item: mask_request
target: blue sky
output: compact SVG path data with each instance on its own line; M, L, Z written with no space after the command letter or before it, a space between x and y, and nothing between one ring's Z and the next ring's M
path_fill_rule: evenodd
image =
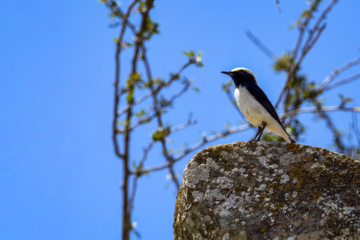
M2 3L0 27L1 34L0 43L2 53L0 57L0 132L0 238L8 240L37 239L119 239L121 219L121 163L115 157L111 140L111 125L113 101L114 51L113 37L118 36L118 29L109 28L108 10L98 1L66 1L6 1ZM220 85L229 79L219 72L241 66L249 68L256 74L259 84L274 103L285 80L285 75L273 73L272 62L245 36L245 31L250 30L277 55L293 48L298 32L288 28L305 8L305 1L280 1L282 12L278 11L275 1L224 1L220 2L198 1L155 1L155 9L152 13L153 20L160 23L160 35L155 36L149 44L149 55L154 75L164 77L180 68L187 58L181 52L190 49L203 52L204 68L190 67L184 74L200 88L200 93L190 92L180 100L166 117L166 122L176 125L187 120L190 111L198 121L197 125L174 135L173 146L178 149L186 142L192 145L201 134L223 129L226 123L238 125L242 118L229 103ZM320 82L335 69L359 56L360 32L358 28L360 1L340 1L329 15L325 32L304 62L303 71L310 79ZM142 235L142 239L173 239L172 226L176 189L166 178L166 170L144 177L140 180L133 219L137 224L136 230ZM300 117L310 127L299 143L330 148L331 136L323 122L317 121L309 114ZM359 81L330 91L324 100L327 106L339 104L338 93L353 97L352 106L359 106ZM135 133L132 159L136 160L139 156L136 152L149 142L151 131L145 127ZM248 130L207 145L246 141L253 136L255 130ZM344 133L348 133L350 113L332 113L337 125ZM146 165L152 166L163 162L156 147ZM181 175L191 155L176 165L175 170ZM360 72L359 65L343 74L344 78ZM130 66L124 63L124 72Z

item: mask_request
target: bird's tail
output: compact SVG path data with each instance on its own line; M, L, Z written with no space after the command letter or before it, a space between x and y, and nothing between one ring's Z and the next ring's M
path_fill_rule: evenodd
M278 134L286 140L286 142L291 143L296 143L294 139L292 139L290 135L287 133L285 129L284 130L281 134Z
M296 143L295 140L293 140L290 136L289 134L288 137L290 141L290 142L288 140L288 143L292 143Z

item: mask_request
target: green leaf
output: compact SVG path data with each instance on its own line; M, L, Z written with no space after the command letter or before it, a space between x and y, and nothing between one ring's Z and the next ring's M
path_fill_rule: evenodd
M262 139L263 141L268 142L284 142L285 140L277 135L269 132L267 132L263 134Z
M132 161L132 167L135 171L138 167L135 161Z
M180 79L180 75L178 74L170 73L170 77L175 80L176 80Z
M159 100L160 105L162 108L167 107L172 105L172 102L164 97L165 96L161 96L160 101Z
M162 132L158 130L156 132L152 134L152 137L154 141L158 141L162 139Z
M128 103L132 102L133 101L133 97L134 91L130 91L127 96L126 99Z
M142 118L146 113L144 109L143 108L140 112L136 112L135 115L140 118Z
M199 88L194 86L195 87L192 87L193 90L197 92L200 92L200 89Z
M274 70L278 72L283 71L288 71L294 60L292 56L289 54L283 54L281 57L276 59L275 62L274 67L273 65Z
M233 81L228 81L224 83L223 82L222 89L223 91L228 92L229 92L231 87L233 83Z
M124 121L120 121L120 120L116 123L122 126L125 126L125 122Z
M140 73L136 72L131 74L130 75L130 80L131 78L134 82L138 82L136 81L140 80Z
M134 45L132 43L128 42L124 41L126 42L123 42L122 47L124 49L128 47L132 47Z
M163 139L168 136L171 132L171 131L170 127L166 127L165 129L159 128L158 127L157 131L152 134L152 137L154 141L159 141Z
M292 25L288 26L288 29L291 30L295 28L296 27L298 26L295 24L290 24Z
M195 56L195 55L194 51L191 50L187 52L185 51L183 51L183 54L190 58L196 57Z
M196 62L196 65L199 67L203 67L204 65L201 61L197 61L199 62Z
M146 11L146 2L144 1L142 1L140 2L138 7L139 11L144 12Z
M300 17L303 18L307 18L311 16L311 11L309 9L305 9L307 10L304 10Z

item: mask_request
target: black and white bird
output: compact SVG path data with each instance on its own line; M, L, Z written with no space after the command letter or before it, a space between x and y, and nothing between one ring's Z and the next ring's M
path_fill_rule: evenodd
M258 86L257 81L253 73L249 69L243 68L236 68L228 72L224 71L220 72L231 76L231 77L235 84L235 96L237 105L240 110L251 124L258 127L258 132L252 140L259 141L264 130L266 129L277 134L283 138L289 143L295 143L295 142L286 131L281 122L277 113L275 109L262 89Z

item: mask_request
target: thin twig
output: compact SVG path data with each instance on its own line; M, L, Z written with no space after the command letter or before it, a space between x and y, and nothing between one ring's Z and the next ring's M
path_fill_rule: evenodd
M187 81L189 82L185 82L185 84L183 88L178 92L171 97L169 101L172 105L173 102L187 91L193 82L191 81Z
M317 91L319 91L326 87L326 85L328 85L332 81L341 73L356 65L360 63L360 57L353 60L346 64L335 70L328 76L323 80L317 89Z
M179 161L192 152L200 148L206 144L217 140L226 136L234 134L248 129L253 126L249 124L245 124L238 127L232 127L228 130L203 138L201 142L190 147L184 150L182 154L181 154L173 160L175 162ZM306 108L294 110L286 113L278 114L281 119L291 116L303 113L311 113L324 112L343 111L358 112L360 111L359 107L354 107L346 108L348 107L330 106L320 108ZM142 170L142 173L147 173L162 170L169 167L169 163L167 163L162 165L148 168Z
M135 194L136 194L137 182L139 178L141 175L140 173L144 163L147 158L149 152L152 148L154 144L154 141L152 141L148 146L148 147L144 149L144 153L142 158L141 159L137 168L134 172L130 172L135 175L133 181L131 194L129 200L129 208L130 212L132 212L134 204Z
M295 61L298 53L301 48L301 46L305 32L306 29L309 23L312 18L312 14L315 10L316 11L318 4L314 5L312 5L309 11L310 11L308 15L305 17L305 21L303 22L302 23L300 19L298 19L297 23L299 26L299 35L298 40L296 44L293 53L293 57Z
M279 114L279 116L281 119L291 116L289 117L296 115L300 113L314 113L322 111L323 112L343 111L358 112L359 112L359 108L357 107L351 107L333 106L324 106L326 107L317 108L319 107L309 108L305 108L293 110L285 113Z
M129 127L128 129L131 131L145 123L147 123L154 119L156 116L157 115L153 114L151 116L144 118L140 119L140 120ZM120 129L119 128L119 132L122 133L125 131Z
M272 60L275 61L275 57L276 58L272 51L263 44L251 31L246 31L246 34L249 39L267 56Z
M356 74L352 76L342 80L334 83L324 88L324 91L327 91L338 86L343 85L347 83L351 82L355 80L360 79L360 74Z
M324 24L321 24L325 19L327 15L331 10L338 0L333 0L323 12L314 25L312 29L309 34L308 38L304 45L303 49L311 48L310 45L313 45L316 40L314 39L313 41L313 37L314 35L316 31L318 36L319 34L319 33L324 26ZM322 27L319 26L322 25Z
M279 0L276 0L276 2L279 12L281 12L281 9Z
M246 124L238 127L234 127L229 130L226 130L222 132L206 137L204 137L202 141L200 143L196 144L191 147L184 150L182 154L175 158L172 163L166 163L166 164L146 169L143 170L143 173L147 173L155 171L163 170L163 169L167 168L176 162L180 161L182 159L190 153L200 148L206 144L214 141L224 137L247 129L251 128L251 124Z
M190 121L192 120L188 121L187 123L181 124L171 129L171 133L174 133L178 131L188 127L192 125L194 125L198 122L195 120Z
M142 102L147 99L147 98L151 96L151 93L148 93L130 103L124 107L118 112L118 116L120 116L126 112L129 108L141 103Z
M142 58L145 65L146 70L150 89L151 89L151 95L153 99L153 103L154 107L155 115L158 121L158 127L161 128L163 127L162 114L160 109L158 108L159 104L157 96L162 87L160 84L156 90L155 90L151 80L152 78L150 67L149 63L147 59L146 49L144 47L143 49L143 56ZM169 172L172 178L172 180L178 189L180 188L180 184L178 179L177 178L173 168L173 158L169 153L166 141L165 136L162 136L160 140L163 154L169 165L168 166ZM171 77L169 81L169 86L175 78ZM184 67L179 71L180 73L184 68Z
M358 123L357 116L355 112L353 112L352 115L353 122L352 125L354 132L355 135L358 142L358 146L360 146L360 133Z
M296 66L299 66L302 61L313 46L317 41L324 29L325 29L326 25L327 24L323 24L317 32L314 39L311 39L313 40L308 42L304 45L301 56L299 58L298 63L297 61ZM311 37L308 38L308 40L313 37L311 33Z
M302 62L307 54L317 41L325 28L327 24L322 24L322 23L335 4L339 0L333 0L328 6L322 13L316 22L313 27L309 32L308 36L302 48L301 46L303 41L304 34L311 19L313 14L317 9L319 2L317 2L311 6L310 11L308 15L303 23L299 19L300 31L299 36L293 54L294 63L293 64L288 72L287 80L281 92L277 101L276 100L275 108L277 108L285 95L285 99L288 99L289 95L289 91L288 84L293 78L296 74L299 69ZM297 60L298 53L301 48L301 54Z
M119 157L124 159L124 155L120 153L119 145L117 139L116 134L117 136L117 126L118 116L117 114L118 108L120 104L119 89L120 81L120 63L121 45L125 33L126 27L127 22L131 12L134 7L139 0L134 0L130 5L127 10L126 14L124 15L122 27L120 33L116 47L115 61L115 65L116 71L115 69L114 96L113 121L112 127L113 129L112 134L112 138L116 155ZM108 3L107 6L111 6Z
M122 239L126 240L130 239L131 223L131 212L129 209L128 194L130 172L129 165L130 136L129 126L132 115L132 108L128 108L125 126L124 152L122 157L123 161L123 167L124 171L123 176L123 202L122 225L123 223L122 232ZM134 0L129 6L125 15L123 19L122 18L123 23L121 29L119 38L116 45L116 69L115 92L115 105L114 109L113 132L113 139L117 154L120 152L116 136L118 134L116 126L117 126L118 117L117 113L120 100L119 91L120 79L120 55L122 47L123 39L127 24L128 19L132 10L135 6L140 0ZM132 73L136 73L136 60L138 56L138 47L136 47L132 67ZM143 23L140 28L139 32L141 32L145 24L143 19Z

